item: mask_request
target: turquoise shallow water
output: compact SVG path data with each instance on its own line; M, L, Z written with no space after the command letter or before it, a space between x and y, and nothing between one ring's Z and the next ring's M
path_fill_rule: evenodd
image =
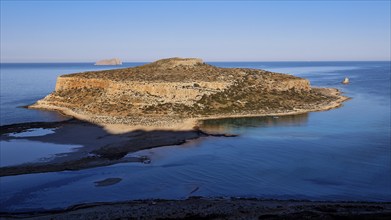
M16 211L60 208L79 203L90 202L154 198L183 199L189 196L234 196L291 199L375 201L391 201L390 86L390 62L273 62L271 63L213 63L218 66L259 68L288 73L308 78L314 86L323 86L339 88L352 99L345 103L343 107L333 110L292 116L210 120L203 123L205 129L239 134L239 137L219 137L199 139L180 146L169 146L136 152L131 155L146 155L151 157L151 164L128 163L79 171L24 175L0 178L1 211ZM95 182L106 178L123 178L118 184L105 187L95 187ZM33 121L48 120L56 120L55 116L38 115L27 113L22 117ZM345 87L339 83L347 75L353 82ZM14 115L15 119L4 119L9 122L19 121L18 115ZM21 100L15 100L11 103L26 103ZM32 100L38 95L32 96L28 100Z

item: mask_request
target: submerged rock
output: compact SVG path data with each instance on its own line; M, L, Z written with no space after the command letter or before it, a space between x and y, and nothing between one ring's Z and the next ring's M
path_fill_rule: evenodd
M123 180L120 178L108 178L106 179L94 182L96 187L101 187L113 185L118 183Z

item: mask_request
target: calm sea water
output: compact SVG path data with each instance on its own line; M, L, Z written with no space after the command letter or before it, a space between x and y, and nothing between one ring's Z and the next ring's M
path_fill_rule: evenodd
M313 86L339 88L348 96L353 98L340 108L324 112L316 112L293 116L211 120L205 121L202 126L206 129L239 134L236 138L204 138L179 146L169 146L136 152L131 155L146 155L152 158L151 164L128 163L77 171L72 171L4 177L0 178L1 211L16 211L60 208L75 204L89 202L155 198L182 199L192 196L227 196L322 200L391 201L390 84L390 62L227 62L211 64L224 67L240 67L257 68L286 73L308 78ZM85 64L1 64L1 124L6 124L31 121L50 121L64 119L56 113L23 109L18 106L28 105L50 93L54 88L56 77L61 74L106 68ZM94 182L106 178L123 178L118 184L105 187L95 187ZM17 143L1 142L1 149L12 149L11 145L28 145L22 141ZM351 84L345 86L340 83L346 75L351 79ZM18 155L6 150L1 153L14 158L19 161ZM42 145L35 150L45 152L46 145ZM134 66L139 64L129 63L124 66ZM34 143L30 149L38 144Z
M41 63L27 64L2 63L0 66L0 92L1 104L0 113L1 113L0 124L3 125L17 123L39 121L60 121L66 119L66 118L56 113L45 111L34 110L22 108L24 106L29 105L44 97L54 90L57 77L64 74L87 71L129 67L140 65L143 63L126 63L121 66L94 66L93 63Z

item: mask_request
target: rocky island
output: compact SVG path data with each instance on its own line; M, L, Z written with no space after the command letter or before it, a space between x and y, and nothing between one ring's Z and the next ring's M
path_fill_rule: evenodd
M200 59L190 59L172 58L161 60L142 66L112 70L98 71L63 75L58 78L55 91L28 108L56 110L82 120L73 119L59 122L39 122L14 124L1 126L0 137L2 141L25 140L46 143L76 145L81 147L48 160L40 161L12 166L0 167L0 177L37 173L79 170L122 163L151 163L151 159L146 155L133 155L128 153L163 146L180 145L192 140L204 137L221 135L204 132L202 124L196 124L200 119L253 116L268 116L263 119L275 122L275 115L291 115L283 117L289 124L307 117L305 112L326 110L340 106L347 98L341 95L337 89L311 87L308 80L290 75L255 69L239 68L219 68L205 63ZM247 198L229 197L205 198L191 195L198 186L182 200L165 200L159 199L82 203L73 205L63 209L16 212L0 212L0 218L9 219L21 218L40 219L63 219L82 218L109 219L113 218L184 219L299 219L313 218L322 219L337 218L386 219L390 214L390 202L353 202L294 200L280 200L264 198ZM83 185L91 184L95 187L107 187L124 182L123 176L108 172L111 175L101 179L88 179ZM14 134L38 128L53 129L53 133L45 135L19 137ZM135 130L129 131L122 130L121 134L106 132L109 125L130 127ZM148 128L154 131L138 130L133 128ZM5 202L14 202L13 198Z
M122 65L122 61L118 58L112 58L114 59L109 59L101 60L96 62L95 65Z
M321 88L312 88L308 80L290 75L270 72L265 70L241 68L221 68L204 63L201 59L191 58L168 58L138 67L111 70L97 71L63 75L58 78L55 91L43 99L32 105L28 108L57 110L69 115L97 124L112 126L124 125L139 129L190 129L196 125L197 120L211 118L293 114L331 109L339 106L347 98L341 95L337 89Z

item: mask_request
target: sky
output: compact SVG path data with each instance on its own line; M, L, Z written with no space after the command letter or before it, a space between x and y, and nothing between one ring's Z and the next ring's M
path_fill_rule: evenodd
M1 62L93 62L101 59L117 57L126 62L150 61L171 57L198 57L208 61L356 61L391 60L391 28L390 1L16 1L1 0Z

